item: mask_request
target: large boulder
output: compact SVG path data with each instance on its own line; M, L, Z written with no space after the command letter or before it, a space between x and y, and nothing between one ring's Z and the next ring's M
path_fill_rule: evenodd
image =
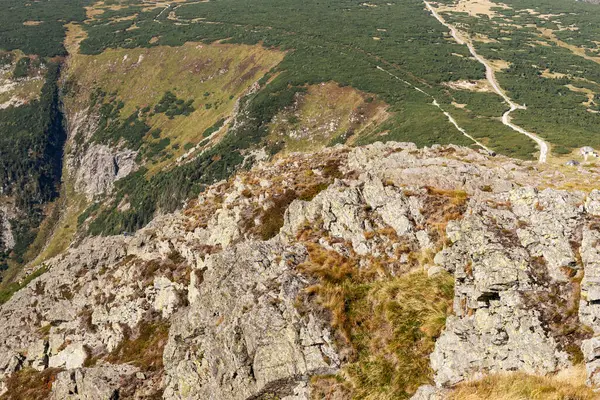
M175 317L164 356L166 375L165 397L172 399L241 399L270 394L277 397L292 396L312 375L335 373L340 364L328 325L314 314L301 315L295 306L295 301L301 289L308 283L294 271L294 267L305 258L305 250L301 247L287 248L276 241L243 243L218 254L208 257L203 267L193 272L203 278L194 280L195 290L190 290L190 306Z

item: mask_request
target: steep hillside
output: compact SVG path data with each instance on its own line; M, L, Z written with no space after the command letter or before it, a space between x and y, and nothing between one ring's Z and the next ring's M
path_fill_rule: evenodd
M59 105L58 85L59 65L52 62L45 62L35 57L29 57L19 53L2 53L3 66L0 73L2 85L0 111L0 128L2 132L0 139L0 227L0 283L4 271L11 265L22 263L28 247L32 242L39 226L45 215L45 205L57 197L61 176L63 148L66 137Z
M471 398L469 393L500 393L509 386L501 373L518 371L531 398L597 398L580 378L565 384L561 376L579 377L585 364L590 385L596 384L596 330L595 278L599 192L564 191L551 188L560 170L534 168L531 164L500 157L493 158L455 146L419 150L412 144L389 143L356 148L338 147L309 155L294 154L253 168L210 187L181 212L160 217L135 234L90 238L31 272L11 299L1 306L3 397L15 399L14 393L27 393L27 398L117 398L218 399L277 398L281 399L336 398L408 398L414 395ZM580 171L579 183L598 179L598 171ZM541 388L549 397L535 397ZM490 374L484 381L469 381Z
M210 399L285 400L596 399L600 398L599 290L600 197L598 164L600 97L599 6L568 0L371 0L193 0L5 1L0 23L0 399Z

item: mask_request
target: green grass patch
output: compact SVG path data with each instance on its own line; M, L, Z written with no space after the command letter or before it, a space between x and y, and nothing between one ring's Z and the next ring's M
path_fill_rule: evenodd
M223 126L225 122L225 118L221 118L223 119L218 120L215 124L205 130L202 134L203 138L207 138L211 136L213 133L218 131Z
M302 272L317 278L318 283L306 289L307 299L316 298L316 303L328 310L331 316L331 322L341 346L351 350L350 360L344 365L338 379L353 399L391 398L402 399L410 398L420 385L432 383L432 373L429 363L429 355L433 350L435 341L445 326L446 317L451 313L454 294L454 280L450 274L444 273L428 279L425 272L410 273L403 276L377 279L378 274L363 268L359 269L354 260L333 251L325 251L321 246L308 244L310 261L299 267ZM305 302L299 308L307 307Z
M43 273L47 272L47 268L44 266L39 268L29 275L20 283L14 282L1 289L0 290L0 304L7 302L12 296L16 292L21 289L25 287L32 281L43 274Z
M168 339L169 324L165 322L157 322L153 323L147 322L141 322L137 329L138 331L136 337L127 337L106 357L106 361L115 364L123 364L127 363L137 366L143 371L160 371L163 367L163 351Z

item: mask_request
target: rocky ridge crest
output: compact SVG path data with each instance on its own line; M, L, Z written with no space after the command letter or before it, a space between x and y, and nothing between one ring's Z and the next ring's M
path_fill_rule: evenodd
M311 155L293 155L260 165L225 182L215 184L181 212L161 216L132 236L92 237L44 264L45 271L0 307L0 357L1 391L10 390L20 375L42 370L56 375L48 396L58 399L101 399L116 395L120 398L215 399L310 398L312 377L338 374L354 356L350 342L334 312L311 294L323 273L308 266L321 253L352 261L354 269L374 275L370 279L379 281L425 269L432 276L449 271L455 278L454 308L430 358L436 386L443 388L490 373L516 371L548 375L583 359L588 369L590 384L595 384L600 364L600 343L593 334L600 330L600 309L597 305L600 192L571 192L538 188L556 177L556 171L535 171L527 164L500 157L494 158L455 146L420 149L408 143L379 143L359 148L336 147ZM418 393L436 393L433 388Z

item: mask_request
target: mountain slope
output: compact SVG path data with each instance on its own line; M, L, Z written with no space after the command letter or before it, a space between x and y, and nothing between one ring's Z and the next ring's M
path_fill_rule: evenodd
M182 212L160 217L134 235L90 238L50 261L0 309L0 324L4 333L2 366L7 390L30 376L54 375L50 397L67 398L76 385L79 395L97 398L116 393L123 397L161 394L166 398L308 398L309 393L336 393L343 398L373 396L410 397L422 383L455 384L478 374L517 370L533 374L551 373L585 361L592 372L595 364L590 328L594 328L593 280L598 193L567 192L543 187L552 184L556 171L536 171L531 165L501 157L492 158L455 146L418 150L414 145L390 143L352 149L338 147L307 156L295 154L272 163L261 163L229 180L212 186ZM453 341L457 331L472 338L459 347ZM517 321L532 327L532 331L509 328ZM501 362L495 356L508 351L509 358ZM481 326L487 320L503 327ZM515 271L516 286L507 271ZM527 350L514 352L520 342ZM531 347L533 335L541 344ZM431 369L426 358L433 351ZM556 314L566 319L557 323Z

